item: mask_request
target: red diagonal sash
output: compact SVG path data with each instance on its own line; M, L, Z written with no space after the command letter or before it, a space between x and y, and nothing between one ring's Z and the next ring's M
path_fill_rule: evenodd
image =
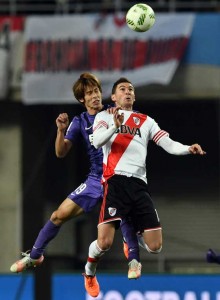
M114 174L114 170L117 164L124 153L133 139L135 135L134 135L130 133L118 133L116 137L111 146L111 151L108 156L107 166L104 166L104 178L107 179L113 175ZM142 114L140 114L132 113L124 125L126 125L130 127L131 128L135 127L136 128L140 128L144 122L147 118L147 116ZM134 120L136 118L140 120L139 124L136 124Z

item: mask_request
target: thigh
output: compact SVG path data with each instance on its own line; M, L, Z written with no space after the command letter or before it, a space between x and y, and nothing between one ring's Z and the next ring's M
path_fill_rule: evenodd
M78 187L70 194L68 196L69 200L70 199L76 204L83 209L84 212L89 212L100 202L101 202L103 195L103 188L101 184L100 179L95 177L88 177L88 179Z
M71 199L67 198L61 203L62 204L58 207L57 214L59 218L59 215L62 215L64 219L68 219L72 217L77 216L83 213L84 212L82 208L73 201Z
M101 209L100 214L99 223L116 222L116 226L117 230L119 228L120 222L130 211L132 206L131 200L129 196L127 193L125 186L127 185L127 180L125 176L117 175L113 175L104 185L104 195Z
M83 213L83 211L81 207L80 207L76 204L70 199L66 198L61 204L56 211L53 212L50 218L51 221L58 226L62 225L62 224L70 219L75 216L77 216Z
M136 191L134 196L135 198L134 209L132 215L132 216L136 231L143 232L147 230L152 230L160 229L161 227L159 217L150 194L147 186L144 182L140 182L138 179Z
M110 222L110 223L99 224L98 227L98 237L97 241L98 245L102 250L106 250L110 248L113 242L115 233L115 226L114 222Z

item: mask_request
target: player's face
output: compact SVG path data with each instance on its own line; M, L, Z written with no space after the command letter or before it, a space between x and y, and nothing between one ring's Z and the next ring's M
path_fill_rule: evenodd
M125 82L126 83L121 83L117 85L115 92L116 93L112 95L112 99L116 104L116 106L121 106L122 108L123 109L128 110L132 110L134 101L135 101L135 97L134 88L132 84Z
M85 93L84 97L83 102L85 106L88 111L88 112L92 113L92 111L94 111L96 112L101 110L102 108L102 96L100 91L98 87L96 86L87 86L85 89Z

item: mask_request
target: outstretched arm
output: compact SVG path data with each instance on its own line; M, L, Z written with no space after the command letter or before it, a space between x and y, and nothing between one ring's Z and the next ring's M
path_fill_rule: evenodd
M159 140L158 145L160 146L166 151L171 154L176 155L181 155L194 154L205 155L206 153L206 152L202 150L201 146L198 144L194 144L190 146L181 144L181 143L174 141L167 136L164 136Z

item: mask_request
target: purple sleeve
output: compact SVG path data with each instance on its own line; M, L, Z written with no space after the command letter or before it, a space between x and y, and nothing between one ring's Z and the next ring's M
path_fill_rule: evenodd
M66 139L71 140L69 141L74 142L78 140L80 135L80 119L77 115L76 117L74 117L69 126L66 133L65 138Z

